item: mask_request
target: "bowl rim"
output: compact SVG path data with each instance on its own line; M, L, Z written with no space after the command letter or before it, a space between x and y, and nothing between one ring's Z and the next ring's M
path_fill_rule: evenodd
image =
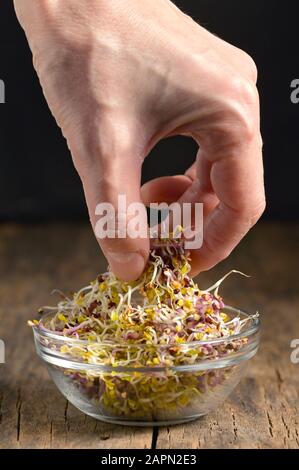
M259 318L259 314L255 317L241 309L226 305L221 310L233 312L248 318L252 317L250 321L252 323L246 328L244 328L241 332L231 335L219 338L211 339L207 340L193 341L182 343L182 346L190 346L197 347L211 345L215 345L223 343L227 343L249 337L259 332L261 323ZM85 346L97 345L98 346L110 346L124 348L124 347L145 348L150 345L144 344L137 344L124 342L102 341L103 342L97 341L83 340L54 333L43 326L42 328L39 323L38 325L32 325L35 337L37 335L41 337L47 338L62 342L66 344ZM56 314L52 311L44 313L40 319L40 323L44 317ZM171 347L168 343L164 345L156 345L160 349Z

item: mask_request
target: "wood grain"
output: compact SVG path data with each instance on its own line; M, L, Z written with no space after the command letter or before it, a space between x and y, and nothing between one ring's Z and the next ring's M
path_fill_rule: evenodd
M6 363L0 366L0 448L188 448L299 448L299 366L290 362L290 340L299 337L299 277L298 272L299 224L288 224L260 223L230 257L213 270L200 276L199 282L204 287L232 268L239 269L253 276L248 280L234 276L227 280L222 291L228 303L253 311L258 310L262 313L263 333L261 348L256 358L250 362L247 374L235 391L223 406L212 414L190 424L160 429L114 426L97 421L82 414L63 398L49 378L45 369L35 354L32 333L25 322L34 316L39 305L56 301L49 296L52 289L59 288L65 291L75 290L87 283L105 268L105 262L91 233L89 226L82 224L61 224L26 226L8 224L0 226L0 338L6 342Z

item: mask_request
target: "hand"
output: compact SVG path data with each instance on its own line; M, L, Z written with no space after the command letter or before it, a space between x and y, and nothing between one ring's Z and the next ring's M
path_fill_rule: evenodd
M127 202L151 202L177 200L181 202L203 202L205 209L204 241L202 248L192 253L193 272L209 269L227 256L259 218L265 207L262 158L262 144L259 128L259 102L256 84L257 73L253 60L244 52L214 36L197 24L167 0L88 0L40 0L36 2L14 0L17 15L26 33L33 55L33 61L50 108L66 139L83 185L92 225L96 223L95 206L104 201L116 205L118 193L126 193ZM199 143L200 147L195 164L183 175L157 179L146 184L140 190L140 174L143 160L156 143L165 137L176 134L189 135ZM100 244L114 272L123 279L132 280L142 273L149 251L149 240L145 238L133 239L100 239Z

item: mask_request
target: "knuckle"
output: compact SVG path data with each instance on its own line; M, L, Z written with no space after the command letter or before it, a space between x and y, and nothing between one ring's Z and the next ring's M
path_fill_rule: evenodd
M259 123L259 99L256 87L248 80L239 76L232 79L230 85L229 115L232 131L236 134L238 134L238 138L244 142L253 140L260 134Z
M245 78L241 76L237 76L232 78L231 83L231 90L237 100L242 104L254 111L258 106L259 102L257 88L252 82Z
M251 226L255 225L258 221L264 212L266 208L266 200L264 195L263 197L261 197L253 207L250 212L250 222Z
M93 119L89 119L88 125L80 120L79 125L73 122L71 128L66 132L70 145L73 156L78 158L80 164L84 160L88 167L93 166L98 166L104 168L107 174L112 174L117 164L121 166L121 162L126 162L130 159L134 158L137 164L142 163L143 154L143 149L138 138L135 129L119 123L116 118L114 122L104 116L95 115Z
M257 82L258 74L258 69L256 64L253 58L246 52L240 49L239 48L239 52L241 59L241 65L245 71L245 72L248 77L248 78L252 80L254 84Z
M251 201L246 204L246 201L236 212L236 214L241 223L243 224L246 230L245 231L249 230L250 228L256 224L264 212L266 208L266 202L265 195L258 197L255 201Z

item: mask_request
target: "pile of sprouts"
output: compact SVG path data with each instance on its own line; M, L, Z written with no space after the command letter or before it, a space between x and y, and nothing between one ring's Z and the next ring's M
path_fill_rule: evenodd
M121 417L142 417L150 415L160 407L163 412L177 411L182 407L188 406L194 397L204 393L206 386L214 387L226 378L222 371L202 371L198 373L176 373L173 368L177 366L195 364L204 359L217 359L238 350L246 339L209 344L210 340L229 337L242 331L244 324L252 318L241 319L235 316L231 318L223 312L224 303L218 291L221 283L230 273L208 289L201 290L190 276L190 255L184 248L183 239L156 239L152 246L148 263L142 276L134 282L123 282L109 270L68 298L61 292L61 299L56 307L43 307L42 312L47 314L29 324L70 339L85 341L64 341L60 352L81 362L121 368L129 367L131 372L91 372L87 370L77 371L65 370L64 374L111 414ZM138 368L157 368L154 373L141 373Z

